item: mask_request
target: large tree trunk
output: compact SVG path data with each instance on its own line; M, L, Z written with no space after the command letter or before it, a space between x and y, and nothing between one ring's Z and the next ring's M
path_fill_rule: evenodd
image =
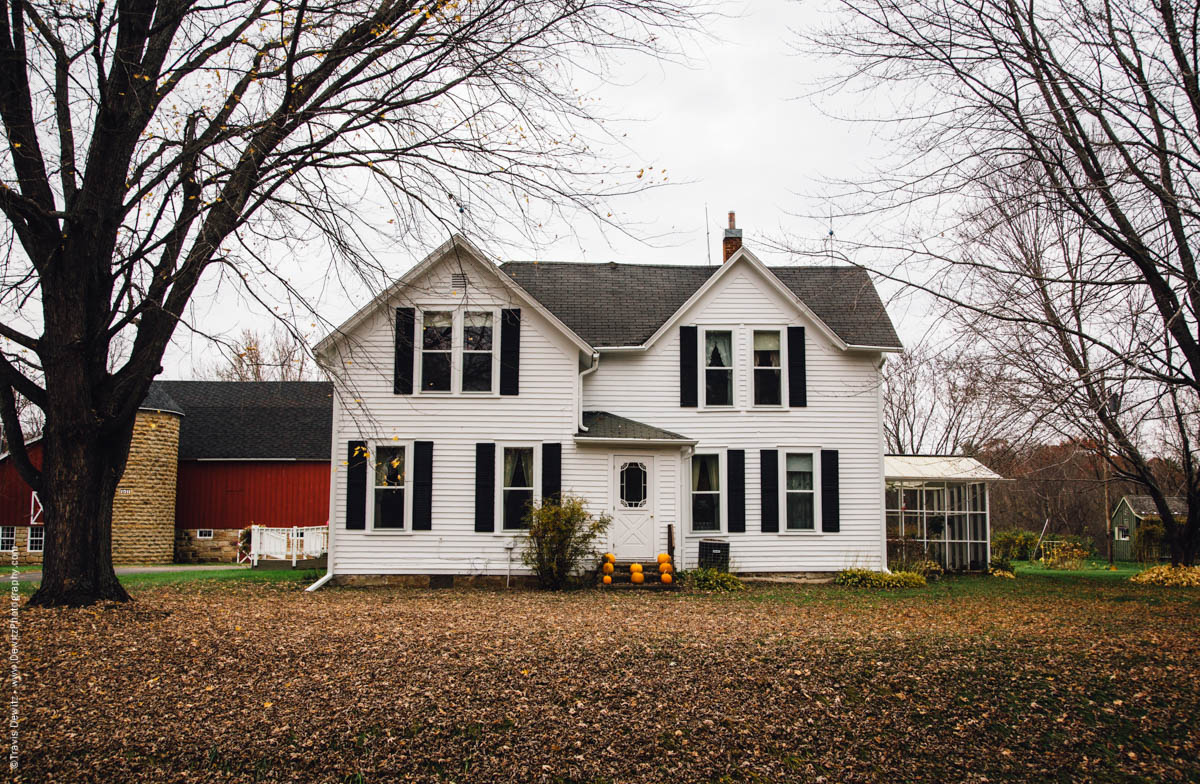
M129 601L130 597L117 579L111 557L113 499L123 471L132 434L132 421L114 433L105 433L90 416L52 408L47 414L41 494L46 530L43 576L41 585L28 602L34 606L82 606L105 600Z

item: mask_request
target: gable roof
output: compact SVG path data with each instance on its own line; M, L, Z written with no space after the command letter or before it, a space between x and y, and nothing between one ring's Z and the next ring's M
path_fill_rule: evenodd
M578 335L596 347L634 346L643 344L664 324L722 267L645 264L548 262L506 262L499 267ZM902 349L902 345L866 270L852 266L828 266L820 267L772 267L766 268L847 345Z
M179 459L266 459L329 460L331 452L332 416L332 384L325 382L154 381L142 409L172 410L183 414L180 425ZM174 402L175 408L161 408L165 399Z
M656 441L675 441L687 444L695 442L680 434L603 411L583 411L583 424L586 430L581 430L575 435L576 440L607 440Z
M582 351L591 353L592 347L543 304L509 276L501 273L495 264L488 260L478 248L461 235L456 233L364 306L318 342L314 348L314 354L323 354L403 289L437 264L451 256L460 261L464 259L486 269L499 282L517 294L564 334Z
M1120 499L1128 505L1135 516L1141 518L1159 518L1159 513L1151 495L1128 495ZM1187 515L1187 503L1186 498L1178 496L1165 498L1172 515Z

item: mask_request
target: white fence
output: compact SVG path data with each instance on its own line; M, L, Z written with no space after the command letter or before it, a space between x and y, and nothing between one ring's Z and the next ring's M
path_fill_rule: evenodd
M251 535L249 559L253 566L257 566L259 559L290 560L294 567L298 559L317 558L327 553L328 541L328 526L292 527L274 527L255 525L251 527Z

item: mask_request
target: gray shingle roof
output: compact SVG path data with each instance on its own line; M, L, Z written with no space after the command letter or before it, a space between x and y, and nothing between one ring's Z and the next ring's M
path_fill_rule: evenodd
M330 460L332 419L332 385L327 382L232 382L210 381L154 381L142 407L182 412L179 458ZM156 403L169 399L177 405L173 408L164 409Z
M170 396L160 382L153 382L145 398L139 408L141 410L169 412L183 414L182 406Z
M593 346L640 345L665 323L720 267L635 264L546 262L507 262L500 268L577 334ZM854 266L827 266L823 267L774 267L768 268L847 344L902 348L885 308L866 271Z
M1159 515L1158 510L1151 496L1147 495L1128 495L1123 498L1137 517L1152 517L1157 518ZM1166 497L1168 507L1173 515L1187 515L1187 503L1184 497Z
M576 438L620 439L639 440L662 440L691 441L687 437L677 433L606 412L598 411L584 411L583 416L583 423L587 430L581 430L576 434Z

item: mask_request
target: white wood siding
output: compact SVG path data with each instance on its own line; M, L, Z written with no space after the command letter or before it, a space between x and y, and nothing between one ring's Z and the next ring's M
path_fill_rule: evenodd
M576 347L526 304L513 300L508 290L497 282L485 281L474 267L467 270L472 282L468 294L451 288L451 264L440 264L397 299L358 327L341 351L343 377L334 381L338 403L334 410L334 461L331 490L333 536L332 567L337 574L505 574L511 553L504 547L513 534L474 532L475 443L480 442L560 442L563 446L564 491L569 489L568 468L574 460L579 359ZM519 396L393 395L394 307L449 309L460 307L522 307ZM433 441L433 476L432 531L378 532L346 529L346 443L357 440ZM519 551L511 551L513 574L522 572Z
M690 503L690 475L680 477L680 509L674 521L684 534L684 565L695 565L700 538L724 539L730 542L731 568L742 572L829 571L854 566L880 569L883 565L882 455L878 353L841 352L790 302L767 286L749 265L732 270L682 317L680 325L732 327L735 331L735 410L692 409L679 407L679 330L675 327L646 353L603 354L598 371L584 378L584 409L603 410L670 430L700 441L695 450L746 449L746 533L690 535L686 518ZM839 452L841 530L836 533L761 533L759 450L789 446L835 449ZM806 326L807 408L772 410L752 408L749 363L753 329L789 325ZM725 483L722 500L722 523L727 525ZM780 505L780 529L785 528ZM698 374L703 387L702 366Z
M687 533L690 477L680 449L575 447L580 361L577 347L526 303L513 301L510 290L471 267L469 292L452 289L452 263L441 263L356 328L338 348L331 495L331 568L336 574L523 574L519 549L505 549L513 534L474 532L476 442L562 443L562 491L585 498L594 512L612 511L612 454L642 452L653 457L655 475L655 537L658 550L666 550L668 524L675 527L678 559L694 565L700 537ZM746 450L746 534L703 535L730 541L733 569L746 572L829 571L856 565L875 568L883 566L882 456L878 354L841 352L788 299L772 291L749 264L733 269L684 316L680 324L734 328L736 345L735 410L684 409L679 407L679 332L675 327L646 353L604 354L598 371L582 379L584 408L611 412L699 439L698 450L741 448ZM522 307L520 393L517 397L393 395L394 307L449 309L463 307ZM346 451L349 440L433 441L433 523L430 531L396 533L346 530ZM760 532L759 449L804 446L839 450L841 532L826 534L764 534ZM750 408L750 351L754 327L807 326L808 408L765 410Z

